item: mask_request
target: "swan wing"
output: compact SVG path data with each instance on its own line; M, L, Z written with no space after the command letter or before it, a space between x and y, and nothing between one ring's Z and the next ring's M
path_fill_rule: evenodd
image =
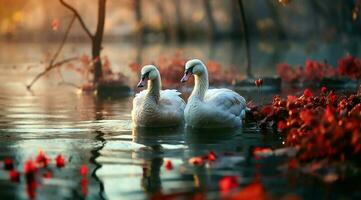
M242 96L235 92L229 89L221 88L223 89L210 89L206 92L204 100L206 103L212 107L220 109L225 114L227 113L244 118L245 111L244 111L246 107L246 101Z
M180 96L181 93L176 90L168 89L166 90L161 90L160 95L160 104L165 107L176 111L181 110L183 113L183 111L185 107L185 102Z

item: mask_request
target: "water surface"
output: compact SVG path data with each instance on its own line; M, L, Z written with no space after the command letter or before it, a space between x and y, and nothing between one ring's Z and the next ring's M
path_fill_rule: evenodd
M63 199L76 198L103 199L145 199L161 194L180 199L187 199L198 197L205 197L209 199L216 199L220 197L218 182L224 176L238 176L242 188L256 180L260 181L269 195L277 199L289 194L296 194L305 199L337 199L342 197L350 199L356 195L323 183L298 173L292 173L279 170L282 159L274 158L257 160L251 154L252 147L273 147L282 146L282 137L275 133L260 130L253 124L247 124L242 128L235 130L209 131L194 131L182 128L174 129L132 130L130 116L132 97L120 98L101 98L91 94L82 94L72 88L57 85L51 78L41 80L32 92L25 89L25 85L35 74L26 70L28 63L36 63L41 57L46 48L32 44L18 44L10 46L9 53L1 49L0 96L0 159L10 157L14 159L16 168L22 171L25 161L36 156L39 150L43 150L49 157L53 158L60 153L65 156L67 163L64 169L51 168L54 177L47 181L40 178L40 183L36 189L36 198L41 199ZM27 186L23 178L20 183L9 182L6 170L0 170L0 195L1 199L28 198ZM115 49L124 48L114 45L109 48L108 52L115 61L121 70L125 70L124 66L136 57L134 53ZM188 159L194 156L206 155L211 150L220 156L214 164L201 167L194 167L188 164ZM84 164L89 166L88 190L84 195L80 184L79 167ZM158 48L167 49L161 46L152 46L145 49L146 54L143 59L149 59ZM255 99L270 98L271 94L261 98L258 92L244 93L247 99ZM228 57L232 50L217 54L223 63L231 63ZM169 171L164 168L164 160L170 160L173 164L174 169ZM191 46L189 51L198 52L207 47L202 46ZM87 45L81 45L77 51L82 51ZM243 62L240 58L235 64L241 66ZM274 69L270 69L267 73L274 74ZM205 57L210 55L199 54Z

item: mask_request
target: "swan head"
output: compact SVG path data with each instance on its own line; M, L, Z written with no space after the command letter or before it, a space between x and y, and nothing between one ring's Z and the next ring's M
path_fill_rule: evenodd
M181 82L186 82L192 74L193 75L197 75L199 76L204 74L207 73L207 70L205 66L201 60L197 59L194 59L187 61L185 65L185 72L183 78L182 77Z
M141 78L138 84L137 83L137 87L144 87L145 84L147 80L154 80L158 78L159 76L159 72L155 65L145 65L141 70Z

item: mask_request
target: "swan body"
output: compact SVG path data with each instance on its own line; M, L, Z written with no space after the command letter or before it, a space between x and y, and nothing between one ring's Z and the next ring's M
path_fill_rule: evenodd
M242 121L245 116L246 102L242 96L232 90L223 88L221 89L208 89L209 85L208 80L208 74L206 66L198 59L194 59L187 62L185 66L186 70L182 82L187 81L190 75L194 75L195 79L195 86L188 100L184 113L185 121L187 125L196 128L232 128L242 126Z
M138 87L143 87L146 80L148 80L148 86L147 90L144 90L137 94L133 100L132 120L134 127L169 127L182 125L184 122L184 112L185 104L184 100L180 97L180 93L175 90L161 90L161 79L158 69L153 65L147 65L142 68L141 73L142 77L140 82L138 83Z

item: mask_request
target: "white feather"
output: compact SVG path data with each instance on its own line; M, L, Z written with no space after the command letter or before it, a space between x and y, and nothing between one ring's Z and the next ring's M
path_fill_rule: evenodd
M184 100L180 97L180 93L175 90L159 90L160 80L160 76L158 71L155 67L151 67L150 70L156 70L157 74L157 80L153 81L154 90L153 93L148 90L144 90L135 95L133 102L132 118L134 127L165 127L178 126L184 123L184 112L185 104ZM156 91L159 91L159 99L157 98ZM156 84L159 83L159 85Z
M189 65L197 65L198 67L192 70L199 74L194 74L196 80L195 82L196 86L188 100L188 103L185 109L185 120L188 126L199 128L230 128L237 127L242 125L242 121L245 117L246 101L242 96L232 90L223 88L221 89L208 89L208 78L207 69L201 61L197 60L191 60Z

